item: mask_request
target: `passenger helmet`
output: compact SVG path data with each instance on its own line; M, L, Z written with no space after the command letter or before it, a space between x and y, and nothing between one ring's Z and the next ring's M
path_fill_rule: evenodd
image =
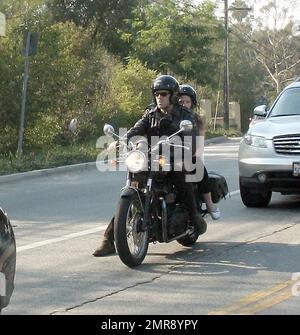
M179 95L185 95L190 96L192 100L193 107L194 109L197 105L197 96L196 92L192 86L185 84L184 85L180 85L179 91Z

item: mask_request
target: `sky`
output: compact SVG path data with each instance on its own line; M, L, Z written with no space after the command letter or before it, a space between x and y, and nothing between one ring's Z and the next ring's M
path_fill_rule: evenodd
M288 14L292 17L294 21L298 21L300 24L300 0L276 0L279 7L280 8L284 7L288 7L289 8L289 12ZM269 3L269 1L267 0L245 0L243 1L247 3L248 7L252 7L254 10L254 17L258 16L262 7ZM219 8L218 12L220 16L223 16L224 4L224 0L212 0L218 3ZM228 0L228 6L230 7L234 2L234 0ZM205 0L195 0L195 3L200 3L204 1Z

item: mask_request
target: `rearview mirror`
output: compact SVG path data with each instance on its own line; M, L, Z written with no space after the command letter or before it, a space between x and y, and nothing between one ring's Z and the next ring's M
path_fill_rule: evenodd
M260 105L256 107L255 106L254 113L253 111L254 115L256 115L262 117L266 117L267 113L267 106L265 105Z
M106 136L108 136L112 137L114 133L114 127L108 124L105 124L103 128L103 131Z
M193 129L193 125L191 121L187 120L184 120L180 122L180 129L184 131L185 132L189 132Z

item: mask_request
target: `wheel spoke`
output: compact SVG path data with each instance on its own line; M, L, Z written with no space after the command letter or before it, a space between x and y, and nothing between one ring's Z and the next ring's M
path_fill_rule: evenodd
M137 201L133 201L135 202L132 202L128 210L126 226L126 236L129 249L133 256L134 255L138 255L142 249L147 238L147 234L144 232L137 232L138 230L138 225L140 222L142 216L143 216L140 205Z

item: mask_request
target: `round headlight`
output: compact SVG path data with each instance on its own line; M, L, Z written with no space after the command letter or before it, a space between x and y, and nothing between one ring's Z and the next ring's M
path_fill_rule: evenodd
M147 159L144 153L140 151L134 150L136 151L131 151L128 155L125 161L126 165L127 166L129 171L133 173L137 173L143 171L145 171L147 168Z

